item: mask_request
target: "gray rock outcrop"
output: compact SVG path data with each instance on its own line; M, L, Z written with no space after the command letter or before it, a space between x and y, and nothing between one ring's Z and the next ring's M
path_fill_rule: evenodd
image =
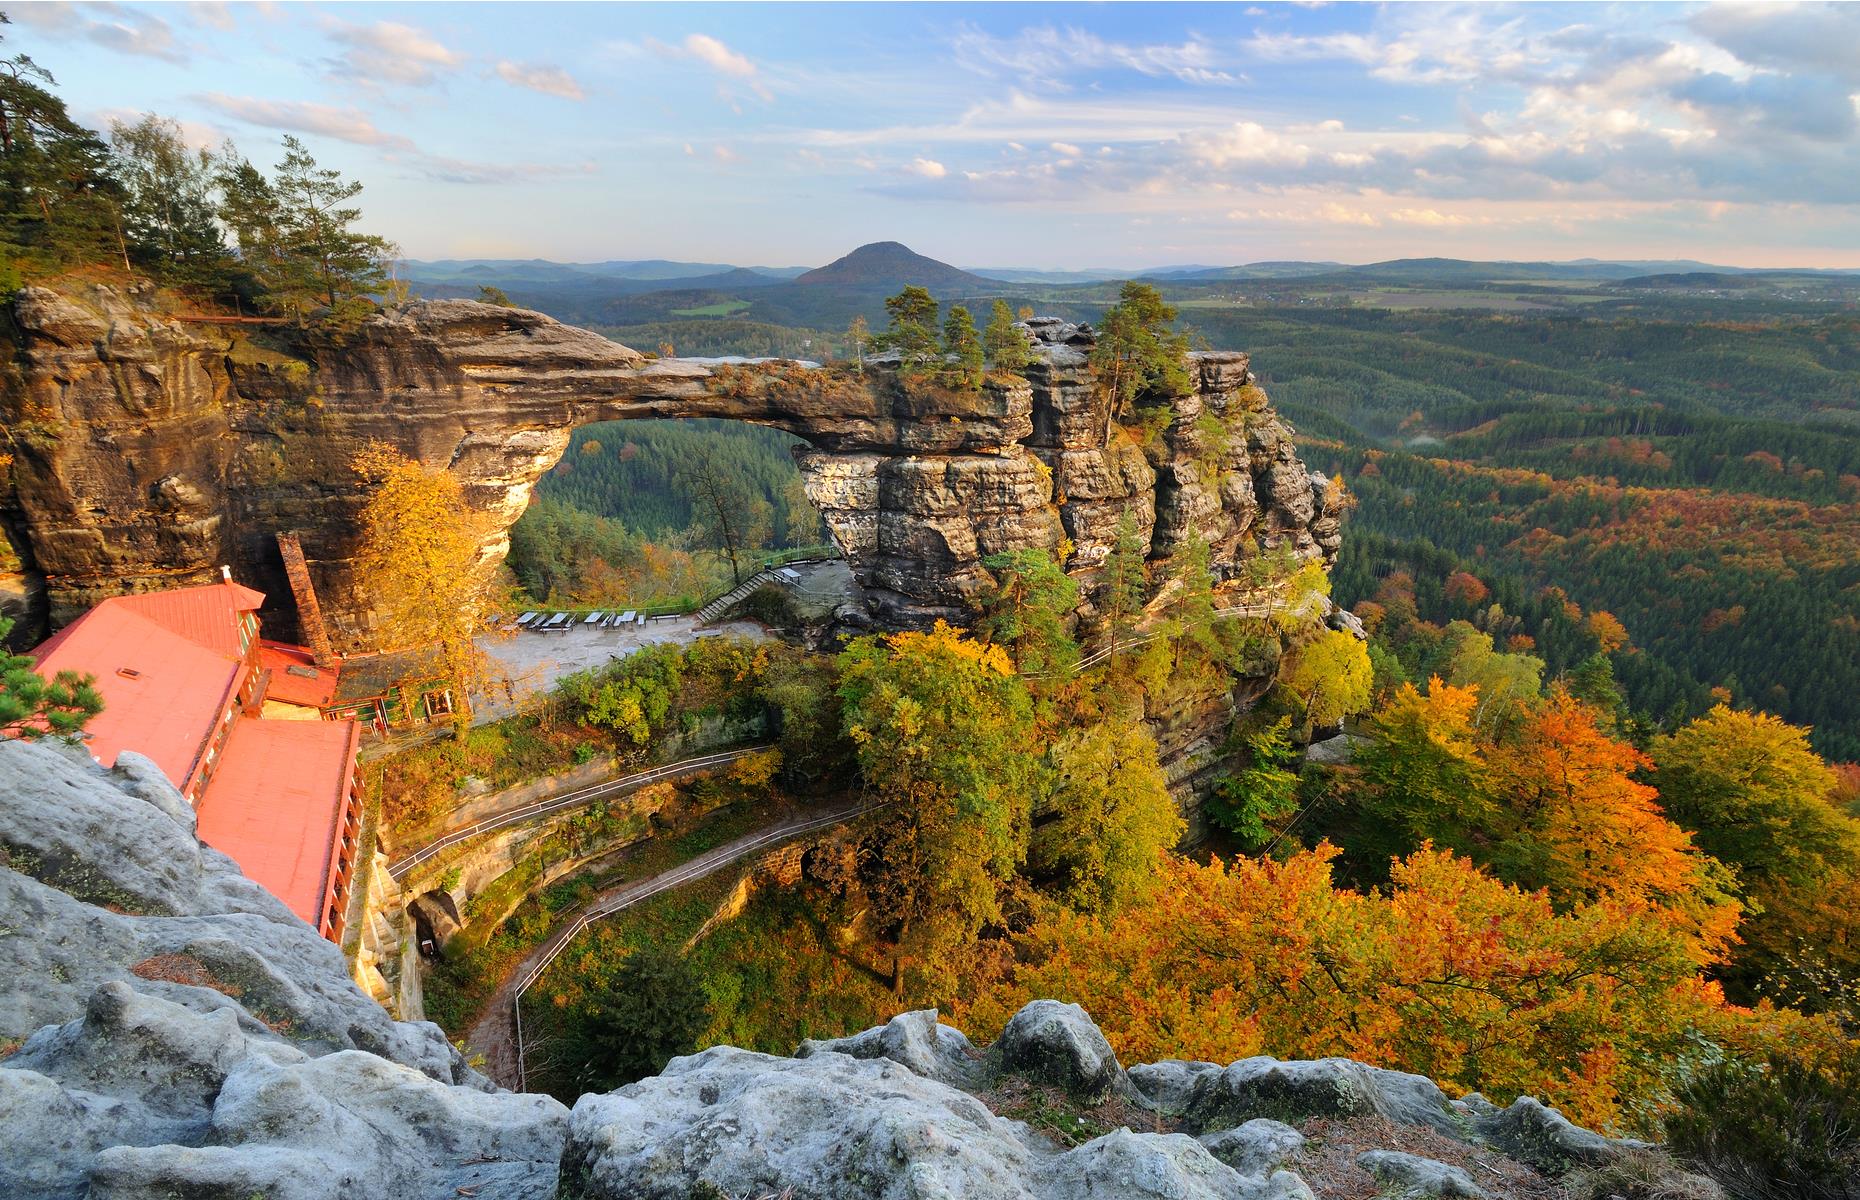
M552 1186L568 1111L551 1098L494 1093L432 1024L395 1022L349 980L342 953L193 835L191 809L149 763L130 754L112 777L75 749L10 741L0 744L0 1036L21 1044L0 1063L0 1196L19 1197L267 1196L271 1200L344 1195L434 1195L494 1183L502 1196L547 1196Z
M1085 1100L1101 1100L1117 1092L1130 1092L1130 1085L1107 1039L1080 1006L1049 1000L1036 1000L1027 1004L1010 1019L992 1048L992 1054L1002 1070L1058 1086Z
M1288 1062L1261 1055L1198 1074L1181 1111L1188 1128L1203 1131L1234 1127L1256 1117L1296 1120L1314 1116L1348 1117L1372 1114L1397 1124L1429 1127L1448 1136L1464 1138L1470 1125L1432 1081L1417 1075L1377 1068L1343 1058Z
M348 981L340 953L193 838L188 807L149 765L132 757L111 774L68 747L0 742L0 1176L7 1200L213 1200L494 1196L502 1200L690 1200L691 1196L792 1194L795 1200L1314 1200L1303 1175L1313 1151L1295 1125L1316 1118L1376 1117L1362 1129L1414 1126L1556 1173L1640 1147L1583 1131L1533 1100L1498 1109L1474 1095L1451 1105L1428 1080L1343 1059L1120 1065L1103 1034L1076 1005L1033 1001L985 1051L923 1010L851 1037L808 1043L791 1059L720 1046L671 1062L662 1074L567 1107L548 1097L491 1090L431 1025L393 1022ZM1357 1162L1403 1194L1468 1195L1449 1166L1400 1154L1377 1154L1373 1142Z
M1631 1151L1650 1149L1648 1142L1607 1137L1571 1123L1563 1114L1531 1097L1520 1097L1501 1110L1476 1094L1466 1097L1460 1104L1472 1114L1472 1124L1479 1137L1517 1159L1547 1173L1559 1174L1577 1165L1601 1166Z
M1356 1158L1357 1165L1370 1172L1385 1188L1385 1194L1396 1200L1417 1200L1421 1198L1450 1198L1454 1200L1487 1200L1488 1193L1481 1189L1462 1168L1401 1151L1377 1150L1362 1153Z

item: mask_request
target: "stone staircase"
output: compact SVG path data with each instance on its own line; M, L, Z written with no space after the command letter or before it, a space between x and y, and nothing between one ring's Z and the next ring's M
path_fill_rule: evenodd
M695 624L704 625L711 623L763 585L769 583L784 583L776 568L763 568L744 580L729 591L707 603L693 614Z

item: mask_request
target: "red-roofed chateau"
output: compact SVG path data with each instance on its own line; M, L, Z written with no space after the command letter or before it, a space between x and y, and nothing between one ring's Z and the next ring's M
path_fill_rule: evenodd
M339 683L339 668L317 665L310 650L260 639L256 613L265 596L225 578L221 583L106 599L34 651L42 674L67 670L94 675L105 709L87 725L88 749L107 768L127 749L148 756L195 807L201 840L233 858L246 873L332 941L341 941L361 823L361 801L355 761L359 732L355 721L322 719Z

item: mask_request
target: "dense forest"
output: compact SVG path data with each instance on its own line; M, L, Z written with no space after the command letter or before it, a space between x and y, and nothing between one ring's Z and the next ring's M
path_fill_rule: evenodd
M738 422L702 420L601 422L575 430L563 459L538 484L536 500L512 530L509 564L523 590L539 601L645 606L696 601L730 585L727 544L733 543L746 560L763 551L823 545L827 537L820 516L806 497L791 451L800 440L780 431Z
M1195 321L1212 344L1248 348L1277 405L1300 425L1313 466L1344 476L1358 499L1346 552L1357 566L1339 575L1338 595L1347 604L1372 597L1375 580L1404 569L1437 581L1462 568L1498 590L1508 609L1549 587L1620 617L1634 648L1620 656L1620 675L1632 705L1663 725L1704 711L1714 688L1813 728L1817 747L1834 758L1860 758L1860 654L1832 652L1860 635L1860 323L1848 314L1750 323L1606 321L1568 317L1346 311L1280 312L1196 310Z

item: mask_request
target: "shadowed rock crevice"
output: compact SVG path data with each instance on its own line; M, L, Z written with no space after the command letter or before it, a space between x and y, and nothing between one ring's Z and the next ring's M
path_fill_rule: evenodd
M885 359L812 370L790 362L725 366L650 357L537 313L458 300L421 301L374 315L340 343L272 325L258 331L175 319L150 294L91 284L21 290L9 313L13 351L0 406L16 458L0 511L27 580L57 625L106 595L209 580L224 562L270 597L269 630L288 634L296 620L274 535L298 532L329 623L343 649L369 645L373 623L350 570L361 492L349 462L373 440L456 473L485 522L483 561L498 563L537 480L559 460L575 427L607 419L716 417L781 427L809 443L799 457L805 481L879 619L904 626L966 619L987 578L980 561L992 553L1073 543L1069 567L1089 588L1125 510L1133 513L1159 563L1197 534L1210 542L1216 567L1231 570L1261 547L1289 543L1301 557L1333 557L1339 540L1336 496L1306 470L1239 353L1196 355L1193 394L1171 400L1167 428L1147 441L1109 420L1088 368L1091 330L1046 319L1028 323L1037 359L1023 377L995 375L976 393L905 382Z

